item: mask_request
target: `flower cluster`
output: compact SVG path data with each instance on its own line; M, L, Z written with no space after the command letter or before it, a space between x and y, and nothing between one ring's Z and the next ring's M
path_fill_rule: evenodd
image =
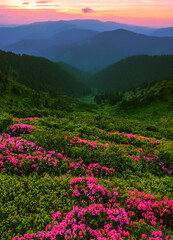
M19 136L21 134L25 134L30 133L34 130L37 130L36 127L31 126L33 125L21 124L13 124L15 125L11 125L10 127L5 130L5 132L12 136Z
M32 117L30 118L23 118L19 120L20 119L17 119L13 118L13 121L17 123L20 123L24 121L26 122L29 121L40 120L40 118L38 117Z
M161 201L157 201L157 200L156 196L151 196L151 194L142 193L137 190L132 192L128 190L129 196L126 202L128 205L126 206L130 209L133 209L134 212L138 212L140 219L140 221L145 221L150 224L155 225L159 223L161 229L164 225L171 226L172 222L171 222L173 211L173 200L169 200L165 198Z
M142 234L141 238L143 239L156 240L162 240L163 239L162 236L162 231L154 231L154 233L153 231L151 235L153 236L148 238L146 234ZM166 236L165 240L170 240L172 239L168 236Z
M43 171L47 168L51 169L49 168L51 168L58 172L61 166L64 162L68 162L71 160L65 156L61 153L58 153L58 151L46 151L42 148L38 146L34 143L26 140L20 137L12 137L8 134L2 134L2 136L0 136L0 167L1 171L7 170L8 171L19 173L28 173L34 171Z
M89 202L96 203L103 203L101 204L107 203L105 204L109 207L113 206L111 205L112 203L114 208L115 207L119 206L119 204L116 204L116 198L118 195L117 189L115 188L113 189L113 193L106 188L105 189L102 185L98 184L97 180L93 177L81 177L77 178L74 178L70 180L70 190L65 194L69 194L67 195L78 198L81 202L82 203L91 203Z
M110 240L108 239L116 240L127 239L129 240L130 234L127 230L123 230L128 226L129 222L128 216L125 209L119 209L115 208L113 209L109 208L105 208L102 204L92 204L84 208L77 206L73 206L73 209L69 212L62 218L60 212L58 212L58 220L62 221L55 221L54 226L48 225L45 232L38 232L35 235L31 234L25 234L24 237L19 238L18 236L14 237L13 240L17 240L38 239L42 240L45 239L88 239L95 240L93 239L104 240ZM53 218L55 219L55 213L53 213ZM90 222L92 218L92 225Z
M71 143L73 144L77 144L78 143L81 147L83 143L89 145L90 147L90 149L94 149L98 147L110 148L109 147L109 146L105 144L98 143L98 141L83 140L83 139L77 137L73 137L73 139L68 139L66 135L65 140L67 140Z
M86 166L81 158L75 162L71 160L66 156L64 156L63 152L58 152L58 150L52 151L47 151L42 148L38 146L34 143L26 140L26 139L19 137L13 137L8 134L3 133L0 137L0 170L3 171L8 170L6 171L18 173L23 173L27 174L31 172L36 171L42 172L47 170L47 167L51 171L55 172L58 174L62 172L67 173L71 172L71 170L78 171L79 174L83 173L89 176L100 175L100 174L105 175L111 174L115 171L114 169L100 166L101 165L97 163Z
M145 144L149 143L149 144L154 146L160 144L161 142L161 141L157 139L151 138L144 136L140 136L132 134L129 134L117 132L110 132L107 134L108 133L101 129L100 130L101 134L103 135L107 135L109 137L114 137L116 141L117 140L121 140L125 139L129 140L129 143L134 143L138 145L138 143L144 143L145 141ZM134 139L135 141L135 142L133 141Z
M82 174L86 174L88 176L93 176L91 177L98 176L103 176L112 175L115 171L115 169L111 168L109 168L102 166L98 163L93 163L88 166L85 165L83 160L80 158L82 157L80 157L78 162L72 162L70 163L70 167L75 170L78 170L79 173L82 172ZM68 171L68 172L72 172L70 171L72 170Z
M26 234L22 237L15 236L12 240L17 240L38 239L42 240L47 239L53 240L60 239L80 239L103 240L130 240L131 238L130 225L133 229L137 226L132 219L136 220L141 214L141 210L143 217L147 216L147 222L153 224L151 221L156 221L163 224L163 217L165 220L165 215L167 214L171 217L172 201L165 199L160 202L156 201L156 197L149 194L139 192L137 190L133 192L129 191L128 192L130 196L126 202L128 211L120 207L120 203L116 203L117 197L118 196L117 189L113 189L113 193L99 184L95 178L89 177L80 177L78 178L74 178L70 180L70 189L64 194L80 200L85 206L78 206L74 205L72 210L67 213L53 212L52 217L54 224L53 226L50 224L46 226L45 231L39 231L35 234ZM161 230L150 232L150 235L142 234L140 239L157 240L171 240L170 236L166 236ZM130 210L133 206L134 211Z
M111 168L103 167L99 165L101 164L95 163L94 164L90 164L88 167L87 174L89 176L93 176L98 175L96 176L101 175L108 175L108 174L112 175L113 173L114 171L115 173L115 169Z
M129 157L129 158L134 160L136 162L141 162L139 161L143 160L145 161L153 164L153 163L161 168L165 171L170 175L173 173L173 162L166 163L162 161L161 162L158 155L159 153L157 149L155 149L152 151L145 150L141 148L138 148L137 150L137 154L133 156L129 155L123 155L128 157Z

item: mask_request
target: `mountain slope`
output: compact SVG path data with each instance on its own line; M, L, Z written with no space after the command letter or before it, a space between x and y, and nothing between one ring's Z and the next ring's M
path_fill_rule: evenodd
M145 85L145 86L133 89L133 90L126 93L124 98L121 103L117 105L116 109L119 113L120 114L128 116L129 115L135 119L137 118L142 120L149 121L153 121L158 122L160 118L163 125L171 126L172 122L173 110L173 77L165 79L158 81L154 81ZM153 131L151 130L157 131L157 129L152 126L148 128L149 131ZM170 133L170 137L172 135L171 131Z
M95 102L100 105L101 104L100 108L102 112L107 112L111 115L115 115L118 117L124 117L134 119L134 120L139 119L146 122L151 122L155 123L162 122L163 125L167 125L167 127L172 125L173 107L173 77L168 78L164 78L161 80L154 81L143 84L138 87L126 92L120 94L116 92L100 94L97 94L94 99ZM157 132L157 128L156 128L151 125L147 130ZM170 136L173 136L171 132L170 131Z
M140 85L145 82L149 82L155 80L160 80L169 77L173 76L173 56L151 56L144 55L140 56L136 56L127 58L123 60L110 66L104 70L96 74L89 80L88 84L93 87L97 88L101 92L108 92L128 90L132 88Z
M64 44L71 44L91 37L97 34L97 31L78 29L70 29L70 30L58 33L56 33L53 37L40 39L30 39L22 40L18 42L8 45L2 48L5 51L10 51L16 53L33 55L37 55L36 53L42 50L47 48Z
M46 93L46 92L37 91L33 89L29 88L24 85L6 77L5 75L0 72L0 112L3 111L13 114L15 116L27 117L28 116L35 116L35 114L44 115L42 116L55 114L55 115L59 114L58 111L64 111L71 112L75 111L80 112L93 112L96 110L96 106L93 104L88 104L80 101L70 96L63 95L53 92ZM3 130L0 125L0 130Z
M28 87L32 88L36 90L47 91L57 91L64 94L70 94L76 96L81 96L89 93L90 91L89 87L86 87L85 85L63 69L55 64L46 59L24 55L20 56L12 53L7 53L0 50L0 70L9 77L19 82L24 84Z
M53 61L62 61L67 63L77 68L87 71L102 69L122 59L130 56L146 54L148 55L152 55L173 54L173 38L169 38L153 37L135 33L121 29L118 30L107 32L100 33L93 37L89 39L67 46L68 45L54 47L50 48L39 53L40 56L46 57Z
M151 103L158 101L165 101L170 99L173 95L173 77L171 77L169 78L157 81L153 81L144 85L139 87L140 88L135 88L125 94L124 100L122 104L126 104L134 106L135 105L143 106L147 105L151 105Z
M74 76L76 76L74 77L82 82L87 83L89 78L91 78L92 74L89 72L78 69L70 65L63 62L58 62L57 64L66 71L73 75Z

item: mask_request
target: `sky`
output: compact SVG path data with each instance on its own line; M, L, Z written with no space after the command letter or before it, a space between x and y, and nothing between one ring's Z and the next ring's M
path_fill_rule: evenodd
M130 24L137 25L155 27L168 27L173 26L173 0L83 0L85 1L79 0L0 0L0 25L6 25L13 24L15 25L33 23L31 22L46 21L71 20L72 19L97 19L103 21L113 21Z

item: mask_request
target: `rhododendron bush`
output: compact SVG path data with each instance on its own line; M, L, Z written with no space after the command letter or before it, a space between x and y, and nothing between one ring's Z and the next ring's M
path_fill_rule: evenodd
M0 193L0 239L7 240L34 240L53 239L130 240L146 239L151 240L173 240L173 183L172 178L173 172L172 141L143 135L139 134L114 130L100 129L96 119L85 120L81 119L81 123L76 121L76 117L71 115L68 119L64 117L54 119L50 118L42 119L36 117L19 119L15 117L0 135L0 180L1 184ZM90 127L91 122L94 126Z
M163 228L171 222L173 211L173 200L164 199L164 200L160 202L156 201L156 197L149 194L143 193L143 194L137 191L132 192L128 192L129 195L126 208L121 208L116 198L118 195L117 189L113 189L112 193L101 185L99 185L96 179L91 177L86 178L82 177L78 178L74 178L70 180L70 189L65 194L65 196L69 196L75 198L79 198L80 200L78 204L90 204L85 207L79 206L73 206L73 209L69 213L53 212L52 217L54 221L54 225L48 224L43 232L39 231L35 234L26 234L22 237L15 236L12 240L39 239L111 239L130 239L130 231L133 234L132 228L135 228L135 223L137 220L141 210L147 214L142 214L149 224L154 225L162 224L157 227ZM170 239L170 236L165 236L165 233L161 231L151 233L152 236L166 237L163 239ZM137 206L136 211L129 210L132 205ZM146 239L147 235L143 234L141 239ZM134 202L131 196L135 198ZM159 215L158 218L154 215ZM139 195L142 199L138 198ZM137 201L137 204L133 203ZM142 222L144 219L140 219Z

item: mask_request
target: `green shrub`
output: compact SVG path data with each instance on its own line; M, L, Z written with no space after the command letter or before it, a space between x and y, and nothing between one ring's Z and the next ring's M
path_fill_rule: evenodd
M2 134L2 131L12 124L12 116L6 113L1 113L0 116L0 131Z

